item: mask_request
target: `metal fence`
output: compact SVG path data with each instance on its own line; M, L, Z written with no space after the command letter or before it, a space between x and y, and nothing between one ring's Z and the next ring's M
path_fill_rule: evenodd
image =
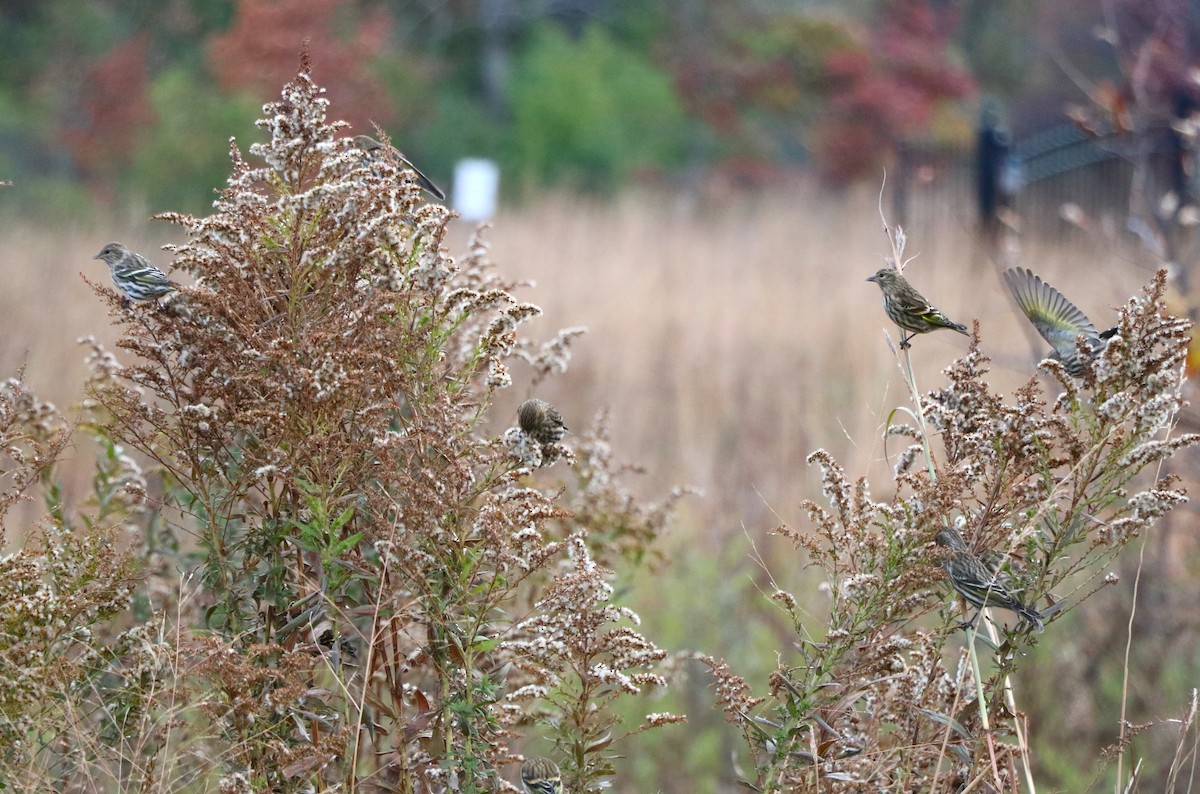
M1019 225L1023 234L1071 235L1097 223L1123 229L1128 225L1135 189L1148 200L1145 206L1168 212L1192 203L1197 192L1188 149L1170 126L1139 132L1096 136L1073 124L1062 124L1010 142L999 129L982 125L974 152L908 144L899 149L891 193L893 217L913 233L933 232L949 224L989 232L1005 218Z

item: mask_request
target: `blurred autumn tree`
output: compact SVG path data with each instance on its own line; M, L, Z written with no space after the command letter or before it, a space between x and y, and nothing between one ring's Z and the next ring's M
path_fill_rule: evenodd
M953 37L958 27L958 15L924 0L888 0L871 20L857 20L823 11L766 12L746 6L724 5L705 15L687 14L688 45L678 51L674 64L683 95L691 110L709 123L748 176L761 177L771 162L802 151L814 159L824 175L837 183L876 173L881 160L898 140L928 135L965 142L970 128L963 101L973 97L974 83L956 53Z
M107 194L115 179L132 161L140 135L156 119L146 90L150 81L145 62L150 39L145 34L137 34L120 46L112 50L87 70L83 77L79 112L74 125L64 130L63 137L87 183Z
M719 153L735 176L756 183L770 178L772 161L802 156L807 133L828 106L830 99L826 62L832 53L855 46L855 33L849 20L830 15L805 13L765 14L738 5L711 8L707 13L680 13L678 20L683 45L671 53L671 63L682 96L690 112L712 129Z
M1094 33L1106 25L1099 2L1059 4L869 0L840 4L603 0L544 3L471 0L435 5L359 0L141 0L135 3L11 0L0 6L0 172L15 184L0 200L34 205L38 182L83 183L95 198L140 198L189 210L205 206L218 183L224 152L211 143L251 132L245 118L293 68L304 40L336 114L362 131L380 123L429 173L445 182L457 158L482 155L500 160L507 184L618 185L635 175L668 173L685 163L690 173L724 169L748 184L773 180L781 163L810 163L836 182L875 174L895 143L915 139L967 145L977 88L1005 99L1033 89L1061 97L1044 112L1061 115L1065 95L1084 100L1089 90L1060 69L1061 52L1080 53L1079 69L1089 74L1113 73L1114 97L1120 97L1119 72ZM1131 2L1112 4L1120 34L1150 25L1150 12Z
M298 42L306 42L314 69L328 87L333 114L351 123L355 130L369 132L372 122L386 127L396 120L396 110L387 100L387 91L380 77L372 69L372 62L384 53L392 20L382 7L359 10L351 0L239 0L231 28L213 38L208 47L211 67L222 90L233 93L247 91L265 99L294 74ZM404 57L401 53L391 52L391 57Z
M816 129L814 145L826 174L840 181L878 173L880 154L889 151L897 142L916 137L949 139L965 145L971 133L971 120L963 114L960 102L974 96L974 81L958 61L951 39L959 20L951 6L913 0L890 0L884 7L876 25L859 47L847 48L831 54L826 64L831 84L830 111Z
M612 187L636 169L672 164L681 150L683 113L667 75L639 55L620 46L600 28L592 26L575 42L555 27L541 28L514 68L509 91L512 110L511 152L518 171L539 182L568 181L577 185L596 188Z

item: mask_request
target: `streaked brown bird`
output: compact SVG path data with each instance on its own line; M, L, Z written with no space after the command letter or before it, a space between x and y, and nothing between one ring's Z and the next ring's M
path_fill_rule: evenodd
M522 431L542 445L548 445L560 441L565 435L568 429L565 425L559 412L550 404L539 399L533 398L527 400L520 405L517 412L519 425Z
M385 145L367 135L357 135L352 139L354 143L363 153L364 164L369 165L379 161L395 158L405 169L410 170L414 173L418 185L441 201L445 200L446 196L442 190L436 185L414 165L395 147Z
M556 763L546 757L530 757L522 764L520 772L521 781L526 794L561 794L562 790L561 772Z
M942 564L955 591L976 609L973 616L959 625L964 627L974 624L984 607L999 607L1013 612L1029 623L1040 633L1043 629L1043 620L1041 614L1028 607L1009 591L999 574L991 570L971 551L959 532L948 525L937 532L935 542L949 551Z
M1085 361L1091 361L1104 347L1107 340L1116 334L1118 329L1114 327L1102 332L1097 332L1092 322L1085 314L1058 291L1026 268L1010 268L1002 274L1018 305L1038 332L1054 348L1048 357L1060 361L1070 376L1079 378L1085 375ZM1076 342L1081 335L1083 339L1083 351L1086 358L1080 356L1080 347Z
M112 280L120 292L127 298L136 301L147 301L154 300L177 289L177 285L169 279L165 273L153 265L144 257L130 250L121 243L113 242L103 247L93 258L104 261L108 266Z
M951 329L968 336L968 329L963 325L953 321L932 305L908 283L898 270L892 267L883 267L866 280L877 283L882 292L884 309L888 317L907 334L902 334L901 349L910 347L909 341L913 336L942 328Z

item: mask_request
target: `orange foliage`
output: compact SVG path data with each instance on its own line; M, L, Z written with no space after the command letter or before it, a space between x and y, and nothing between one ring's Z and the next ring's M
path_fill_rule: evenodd
M124 42L87 70L82 82L78 126L65 130L63 138L79 166L91 180L106 182L128 164L136 149L138 131L156 119L146 91L149 81L146 66L146 55L150 38L144 34L139 34Z
M224 90L246 90L265 95L271 94L295 73L297 54L306 43L313 67L326 87L333 106L333 116L349 121L356 130L370 132L372 121L385 126L394 118L383 84L368 69L369 62L385 50L391 17L381 9L361 16L347 0L239 0L233 26L210 43L209 53L213 70ZM351 30L350 35L339 35L338 31Z
M813 145L824 176L833 182L845 182L878 171L880 158L899 141L912 136L927 135L937 106L971 96L975 91L974 79L948 55L951 33L958 23L955 13L937 10L926 0L889 0L877 28L863 44L830 53L825 63L830 82L830 107L817 129Z

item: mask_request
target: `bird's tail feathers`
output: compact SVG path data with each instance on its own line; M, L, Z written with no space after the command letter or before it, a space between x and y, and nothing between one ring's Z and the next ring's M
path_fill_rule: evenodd
M1016 611L1019 616L1031 624L1035 629L1037 633L1041 633L1044 629L1044 622L1041 614L1035 610L1023 605L1018 605L1019 607Z

